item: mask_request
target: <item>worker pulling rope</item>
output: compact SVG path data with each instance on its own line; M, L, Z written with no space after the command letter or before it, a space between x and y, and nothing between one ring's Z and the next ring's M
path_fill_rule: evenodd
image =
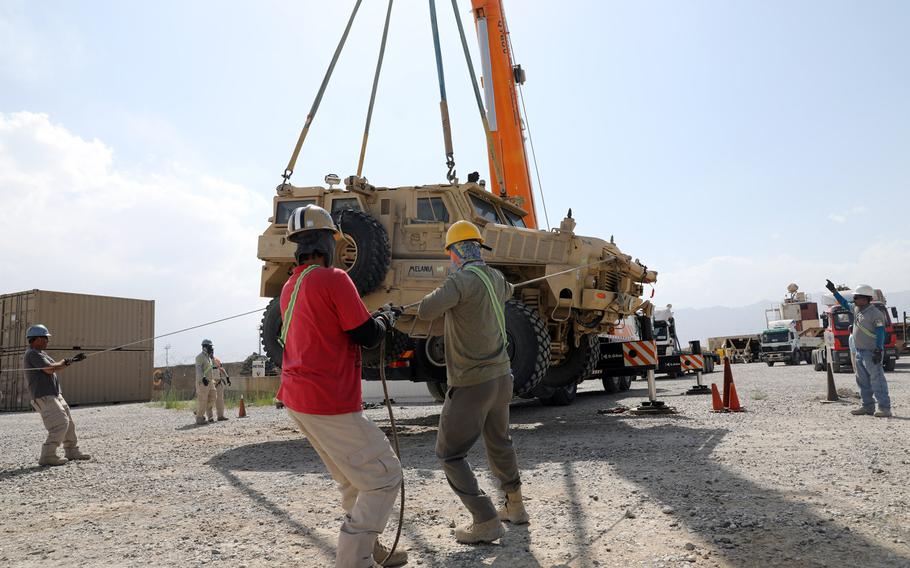
M105 353L122 350L123 348L135 345L154 341L166 337L205 327L257 313L262 313L266 308L253 310L215 320L173 331L148 338L142 339L106 349L89 353L81 353L82 357L77 356L79 361ZM0 373L17 372L25 371L34 369L18 368L20 369L0 369Z

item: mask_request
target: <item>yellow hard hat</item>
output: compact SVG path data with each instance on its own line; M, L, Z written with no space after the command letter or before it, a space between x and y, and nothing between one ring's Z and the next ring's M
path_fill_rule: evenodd
M470 222L465 220L458 220L447 230L445 248L447 251L453 244L464 241L471 240L479 241L482 245L484 241L477 226Z

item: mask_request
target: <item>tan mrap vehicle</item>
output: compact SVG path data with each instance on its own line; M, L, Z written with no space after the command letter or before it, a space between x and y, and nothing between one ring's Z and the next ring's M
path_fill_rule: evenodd
M590 375L599 357L598 333L611 333L625 317L651 305L642 301L643 284L656 282L656 274L620 251L611 241L576 235L571 213L551 232L526 228L523 219L527 213L514 203L489 193L482 184L472 183L389 188L371 186L362 178L346 178L344 188L279 186L269 227L259 239L258 257L264 261L260 295L272 298L262 321L262 341L268 357L280 368L283 350L277 340L282 318L277 298L294 264L294 245L285 240L286 223L293 209L312 203L329 210L342 233L334 263L348 272L370 311L388 303L402 307L418 302L444 280L452 267L443 243L449 225L463 219L478 224L491 251L484 258L514 284L564 271L568 271L516 289L514 298L506 304L506 320L515 395L555 404L571 404L577 384ZM445 359L441 320L430 322L418 320L412 307L400 317L391 338L386 341L387 378L427 382L430 392L438 399L445 391ZM364 379L377 379L378 353L364 351Z

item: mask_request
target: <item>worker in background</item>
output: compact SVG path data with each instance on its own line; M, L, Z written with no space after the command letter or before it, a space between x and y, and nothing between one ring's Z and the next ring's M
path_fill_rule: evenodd
M855 415L873 415L877 417L890 417L892 413L888 387L882 366L886 334L886 323L885 316L879 308L872 304L874 292L869 285L859 285L854 292L852 303L847 301L837 290L831 280L827 280L826 287L845 310L852 310L854 317L850 339L854 352L856 380L860 390L862 406L850 412ZM877 400L878 410L874 409Z
M429 321L445 315L444 331L448 389L440 417L436 450L449 484L472 515L472 523L455 531L456 541L469 544L495 541L505 533L501 520L520 524L527 523L529 518L522 501L520 476L516 456L509 433L509 404L512 398L513 386L505 325L504 305L514 291L500 272L486 265L480 256L483 240L477 227L468 221L457 221L447 232L446 245L454 270L440 287L425 297L418 306L418 317ZM482 435L488 461L505 494L505 503L498 511L479 485L465 456Z
M197 400L195 416L197 425L206 424L206 421L214 422L213 408L217 395L215 381L218 376L215 366L213 344L211 340L205 338L202 342L202 351L197 355L195 360L196 390ZM221 414L223 415L223 398L222 400Z
M208 417L212 415L212 406L214 405L218 421L225 421L229 419L224 415L225 409L225 405L224 394L226 386L230 385L230 378L223 366L221 360L213 355L213 349L211 352L214 369L214 397L209 397L207 412Z
M70 460L89 460L90 456L81 452L79 448L73 419L68 405L62 394L57 373L73 363L85 359L85 353L79 353L71 359L66 359L56 362L44 351L47 347L51 336L46 326L39 324L29 327L26 333L28 348L24 355L24 367L32 399L31 405L40 415L48 434L42 448L38 463L42 466L57 466L65 464ZM65 458L57 456L57 448L63 443Z
M363 412L361 388L361 346L377 346L394 324L397 313L389 308L370 316L347 272L332 267L338 232L328 212L314 205L294 209L287 224L287 239L296 244L295 258L297 263L281 292L280 301L283 322L279 342L284 345L281 384L277 398L283 402L289 415L316 451L337 483L345 516L340 529L335 564L340 568L365 568L379 565L398 566L407 562L407 552L397 550L389 559L389 549L379 542L378 537L385 527L396 500L402 478L401 465L385 435Z

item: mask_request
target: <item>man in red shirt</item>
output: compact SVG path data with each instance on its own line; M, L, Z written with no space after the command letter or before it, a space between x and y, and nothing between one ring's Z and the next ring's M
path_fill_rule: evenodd
M329 214L320 207L309 205L293 210L288 223L286 238L297 245L295 257L298 264L281 292L282 328L279 340L284 346L281 383L277 398L283 402L289 415L307 438L337 482L346 516L340 530L336 559L337 568L365 568L374 566L397 566L407 562L406 552L398 551L386 560L389 550L378 541L378 536L384 529L396 500L402 478L400 463L385 435L362 411L361 378L361 346L375 347L394 324L396 314L388 309L373 317L366 309L347 273L332 266L337 230Z

